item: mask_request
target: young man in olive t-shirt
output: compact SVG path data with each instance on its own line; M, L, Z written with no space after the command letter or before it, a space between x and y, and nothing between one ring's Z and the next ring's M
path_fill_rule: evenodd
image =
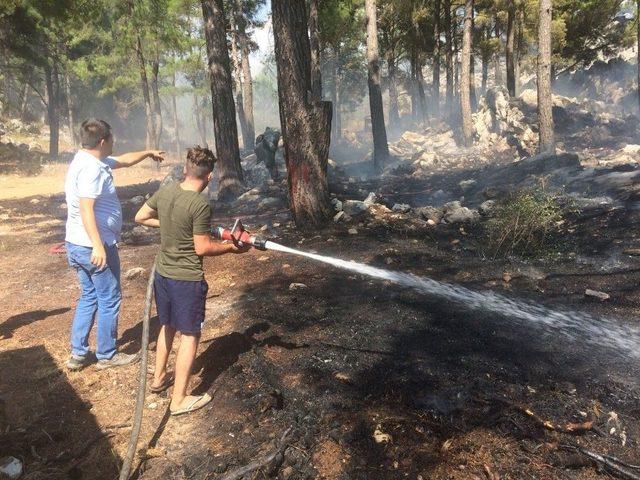
M136 215L136 222L161 229L161 248L156 260L156 270L154 282L154 291L158 315L161 326L157 342L155 372L151 392L161 392L175 383L170 406L171 415L177 415L192 412L206 405L211 399L210 395L192 396L186 393L205 315L206 296L208 289L202 266L204 256L216 256L228 253L245 253L249 248L215 242L210 235L211 207L206 197L201 193L209 183L216 159L211 151L205 148L195 147L188 150L184 171L186 179L181 183L173 183L160 188L141 208ZM182 334L176 358L175 379L167 373L167 362L176 330Z

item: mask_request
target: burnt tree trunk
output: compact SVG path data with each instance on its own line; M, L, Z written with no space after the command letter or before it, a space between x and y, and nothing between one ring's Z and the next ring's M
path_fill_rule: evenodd
M239 56L237 27L234 29L232 25L231 46L231 59L233 67L233 74L235 90L235 102L237 111L237 115L240 126L243 143L243 148L246 150L250 148L247 146L254 144L255 138L252 139L247 126L247 121L244 109L242 73L241 61Z
M638 65L637 82L639 107L640 109L640 21L637 17L637 47L638 51L637 54ZM640 0L637 0L637 11L640 12ZM640 16L638 13L637 16Z
M155 114L152 106L149 85L146 68L146 63L142 46L141 38L137 34L135 48L140 78L140 82L143 95L143 99L145 107L146 123L146 148L149 149L153 148L157 144L157 140L155 137L156 132L155 119Z
M445 22L444 26L445 30L445 37L446 47L445 54L446 76L446 101L448 110L451 111L453 99L453 79L454 75L453 70L453 55L451 11L451 0L444 0L445 18Z
M400 118L399 115L397 82L397 67L396 63L395 52L393 48L389 48L387 52L388 81L389 83L389 121L391 125L398 126Z
M490 58L485 54L483 54L482 57L482 72L481 87L481 91L483 95L486 94L487 89L488 75L488 71Z
M193 97L194 111L193 109L196 126L199 134L201 145L204 146L206 145L206 132L203 125L201 111L200 106L197 95L194 91Z
M243 176L240 161L235 108L232 87L232 81L226 37L226 24L222 0L201 0L204 23L204 29L206 40L207 60L210 79L214 132L217 156L218 194L218 199L225 201L233 199L242 193L244 185Z
M551 33L552 11L552 0L540 0L539 22L538 35L538 47L539 51L538 55L537 78L538 108L539 130L539 152L555 154L555 150L554 127L552 113L551 68Z
M507 29L507 37L505 53L506 59L507 88L511 97L515 97L516 93L515 76L514 47L515 43L515 14L516 16L515 0L509 0L508 4Z
M311 93L314 101L318 101L322 100L321 59L321 51L319 37L318 14L318 0L309 0L309 33L311 53Z
M365 0L365 9L367 36L368 89L373 140L374 145L373 158L374 168L379 171L383 164L387 159L389 154L388 147L380 82L380 73L377 28L377 19L376 4L375 0Z
M44 66L45 76L45 80L47 96L47 121L50 130L49 149L49 156L53 159L57 159L59 152L59 136L60 122L59 99L58 63L54 58L52 64Z
M272 0L272 16L278 87L280 117L285 149L285 160L287 168L290 203L296 225L301 228L313 228L326 223L332 217L327 178L327 166L330 141L332 108L330 102L319 101L311 102L307 92L311 91L311 51L308 33L306 4L299 0Z
M159 149L163 130L163 124L162 111L159 90L159 73L160 57L158 41L156 38L154 55L152 63L152 79L151 83L152 97L152 104L153 108L155 132L154 139L154 149ZM159 164L155 165L159 168Z
M433 33L434 37L433 68L432 93L432 100L434 116L439 117L440 109L440 52L441 48L440 35L440 14L441 0L435 0L434 25L434 29Z
M181 151L180 132L178 115L177 106L177 101L175 87L176 89L176 73L174 69L172 76L172 88L173 86L171 97L172 101L173 115L173 119L175 139L175 146L176 156L179 161L181 158Z
M420 112L419 121L426 125L427 119L427 106L426 95L424 87L425 82L422 70L422 66L419 60L416 63L416 67L415 76L416 86L420 108Z
M465 145L469 148L473 143L473 127L471 115L470 82L470 77L472 38L471 39L472 24L473 0L465 0L463 39L461 65L461 72L460 95L462 122L462 129Z
M250 49L250 43L249 38L246 32L246 20L243 13L242 4L242 0L235 0L236 10L236 23L241 61L242 77L242 90L243 112L246 123L247 135L247 143L244 144L245 149L253 151L255 144L255 127L253 109L253 89L251 69L249 61Z
M500 57L499 52L496 52L493 59L494 65L494 78L495 86L500 86L503 82L502 73L500 67ZM501 35L498 23L498 19L497 14L494 18L494 34L496 39L500 40L500 35Z

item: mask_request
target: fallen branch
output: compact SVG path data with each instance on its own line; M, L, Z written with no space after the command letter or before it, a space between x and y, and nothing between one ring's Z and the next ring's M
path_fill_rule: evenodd
M611 457L593 452L577 445L563 444L558 447L564 450L568 450L577 452L587 457L600 465L619 478L626 480L640 480L640 475L639 475L632 471L624 464L615 460Z
M528 407L514 403L502 398L496 397L492 397L493 400L503 403L519 411L533 420L545 429L562 433L575 434L581 433L594 429L593 421L588 421L581 423L568 423L564 425L556 424L549 420L545 420L539 416Z
M269 466L270 463L279 456L283 454L288 445L285 440L292 429L290 426L284 433L281 438L277 449L270 453L261 457L245 466L237 468L227 473L218 479L221 480L238 480L242 478L247 474L258 469Z

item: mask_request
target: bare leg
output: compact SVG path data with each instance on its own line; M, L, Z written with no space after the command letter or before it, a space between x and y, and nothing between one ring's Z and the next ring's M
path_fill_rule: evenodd
M167 375L167 365L169 354L171 350L173 341L176 331L175 329L165 325L163 325L160 330L158 337L156 349L156 356L154 378L152 388L160 387L163 383Z
M176 410L184 407L193 402L198 397L188 396L186 394L191 373L191 369L193 365L197 350L200 334L196 334L182 333L176 359L175 374L175 380L171 404L170 406L171 410Z

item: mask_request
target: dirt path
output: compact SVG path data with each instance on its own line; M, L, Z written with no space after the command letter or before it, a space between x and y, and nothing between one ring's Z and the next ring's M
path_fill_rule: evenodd
M496 315L478 314L387 284L278 253L254 251L246 255L205 260L210 291L206 323L195 371L194 390L214 392L213 405L188 418L166 418L167 398L165 394L147 396L139 471L143 478L212 478L272 451L284 431L293 426L283 458L278 458L277 478L378 479L415 478L449 479L498 478L585 479L602 477L593 465L558 449L558 444L575 443L597 452L608 453L633 464L639 463L640 409L637 364L613 352L554 337ZM102 373L90 368L78 373L67 373L62 366L68 354L68 334L79 287L63 256L48 254L48 245L61 240L64 215L62 195L2 201L0 270L2 313L0 320L1 451L24 459L27 478L114 478L126 448L136 390L136 366ZM388 268L460 283L476 290L490 289L564 308L577 308L635 323L640 303L637 269L610 275L594 275L595 267L578 268L573 260L532 265L482 261L473 250L473 235L450 229L438 232L409 230L402 224L370 229L363 223L354 237L341 224L308 239L284 226L278 230L281 243ZM121 348L131 352L139 349L139 321L146 280L143 276L123 281L124 301L120 327ZM135 266L150 267L156 249L155 245L124 244L120 251L124 272ZM593 421L594 428L579 436L550 430L525 413L527 408L541 418L561 425ZM584 287L617 292L610 303L593 303L583 297ZM144 182L118 189L123 200L152 191L158 184ZM525 266L545 271L542 278L522 274ZM126 203L124 216L131 220L135 206ZM609 242L628 233L609 230ZM293 282L305 284L308 288L289 290ZM503 272L513 272L513 280L504 281Z

